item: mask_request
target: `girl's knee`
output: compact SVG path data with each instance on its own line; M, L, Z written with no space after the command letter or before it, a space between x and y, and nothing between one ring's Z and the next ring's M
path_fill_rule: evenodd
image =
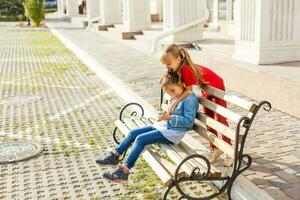
M131 132L130 130L127 136L128 137L132 137L133 134L132 131L133 133L132 129Z
M138 130L136 129L132 130L131 130L128 135L128 137L136 138L139 134Z
M145 138L141 135L140 135L136 137L135 142L137 145L145 146Z
M133 140L136 136L137 135L135 130L131 130L128 134L127 137L133 138Z

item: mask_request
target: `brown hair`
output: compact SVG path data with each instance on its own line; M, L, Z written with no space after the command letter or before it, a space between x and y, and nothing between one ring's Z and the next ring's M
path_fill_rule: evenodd
M178 70L177 69L177 73L181 79L181 69L185 63L186 64L189 66L196 76L196 80L197 78L199 85L204 84L203 77L202 73L197 64L193 63L190 56L188 52L185 48L182 48L175 44L171 44L173 45L168 46L164 53L161 57L160 59L161 63L165 64L168 63L168 59L167 56L170 55L174 56L176 58L180 57L181 61L181 64Z
M177 85L183 87L183 85L180 79L178 74L174 72L167 72L161 79L160 81L161 87L166 87L168 85Z

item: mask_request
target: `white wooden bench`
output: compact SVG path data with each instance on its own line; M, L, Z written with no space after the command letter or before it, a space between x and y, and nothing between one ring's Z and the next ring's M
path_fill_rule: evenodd
M186 134L179 145L171 145L163 144L157 145L163 153L167 155L169 159L166 159L158 153L153 151L153 145L148 145L142 153L143 157L167 187L162 199L167 199L172 188L176 187L182 198L191 199L212 199L227 191L228 199L231 199L231 189L235 180L241 173L249 168L252 162L251 157L243 152L248 133L254 119L259 109L262 107L268 112L271 108L271 104L265 100L258 103L251 102L239 97L209 86L202 86L201 89L216 97L224 100L240 108L244 111L239 113L227 108L225 108L199 96L199 103L225 117L234 124L233 128L228 127L206 115L199 110L194 125L193 131ZM129 103L122 108L119 115L119 120L115 121L116 128L113 132L113 137L116 143L119 143L116 135L118 129L126 136L130 130L154 124L154 120L145 118L143 107L137 103ZM213 144L221 150L227 155L233 158L233 163L232 167L226 168L210 164L207 158L207 149L202 148L204 139ZM182 189L180 183L189 181L202 182L208 182L217 189L205 196L192 196ZM162 91L161 96L161 108L166 109L168 100ZM232 140L232 145L228 144L221 139L221 133ZM218 137L207 130L206 125L212 128L219 132ZM122 159L125 157L125 152Z

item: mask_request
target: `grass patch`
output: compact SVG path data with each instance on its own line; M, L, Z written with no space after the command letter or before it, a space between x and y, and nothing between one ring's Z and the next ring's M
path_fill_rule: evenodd
M160 199L161 195L160 191L156 188L159 188L163 186L162 182L161 181L146 162L144 159L139 159L135 166L136 172L132 174L131 174L130 178L132 181L132 183L128 184L125 185L125 187L129 192L135 192L142 195L144 200L155 200ZM127 198L131 198L132 200L132 196L125 196L120 199L124 200Z
M57 11L57 8L46 8L45 11L45 13L52 13Z

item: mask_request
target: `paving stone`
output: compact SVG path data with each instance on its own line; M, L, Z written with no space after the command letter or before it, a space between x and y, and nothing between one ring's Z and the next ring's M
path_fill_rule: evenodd
M295 199L299 199L300 195L300 186L299 185L286 189L283 190L290 198Z
M265 188L265 192L266 191L270 194L272 194L272 197L277 200L289 200L293 199L291 198L285 193L279 189L278 188L270 187L269 188Z

